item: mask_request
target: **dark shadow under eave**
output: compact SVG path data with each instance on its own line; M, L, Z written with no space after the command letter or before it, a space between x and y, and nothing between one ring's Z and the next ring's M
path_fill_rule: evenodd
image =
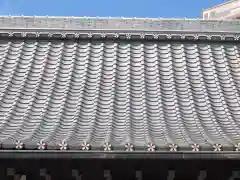
M206 180L211 179L226 180L233 176L236 171L239 167L239 161L221 160L170 160L150 159L146 160L118 159L93 159L89 160L85 159L84 160L56 159L55 160L49 159L23 159L19 160L13 159L1 160L0 169L0 179L11 179L17 176L26 176L26 179L31 179L40 180L47 179L46 176L51 177L51 180L62 180L71 179L78 180L80 175L82 180L105 180L109 178L113 180L135 180L140 179L144 180L151 179L169 179L169 176L172 176L171 180L188 179L186 180L198 179L202 179Z

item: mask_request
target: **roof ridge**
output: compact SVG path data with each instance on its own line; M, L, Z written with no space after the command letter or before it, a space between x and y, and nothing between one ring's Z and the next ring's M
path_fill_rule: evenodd
M159 21L166 20L183 20L200 21L212 21L216 22L229 21L240 21L239 19L227 19L209 20L205 20L201 18L187 18L185 17L181 18L171 17L173 18L155 17L110 17L112 16L107 17L101 16L103 17L95 16L96 17L92 16L47 16L49 15L43 16L27 16L21 15L23 16L19 16L5 15L7 16L1 15L0 18L10 19L14 18L18 19L25 18L40 19L38 18L51 19L49 18L54 19L90 19L99 20L97 19L106 20L143 20L161 20Z
M90 17L81 17L47 16L0 16L0 26L1 24L0 32L9 33L25 33L29 32L34 33L53 33L52 30L56 34L66 34L66 31L74 34L82 32L87 33L102 33L113 34L115 33L136 34L140 35L144 33L147 34L170 34L174 33L181 34L194 34L198 37L198 34L204 34L207 36L213 33L220 35L225 34L233 34L239 36L240 20L214 20L192 19L179 19L173 18L169 19L165 18L118 18Z

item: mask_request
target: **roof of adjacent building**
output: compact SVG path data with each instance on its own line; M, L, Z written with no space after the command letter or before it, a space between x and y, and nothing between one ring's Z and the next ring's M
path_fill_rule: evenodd
M239 53L240 48L238 31L240 27L240 21L167 20L163 19L137 19L53 17L0 17L1 28L0 35L0 137L2 148L1 153L12 153L12 149L22 149L25 153L34 152L52 152L58 150L75 153L105 153L105 157L112 153L128 154L163 153L174 151L176 155L183 157L183 152L193 154L217 152L218 156L222 151L231 152L235 156L240 147L240 69Z

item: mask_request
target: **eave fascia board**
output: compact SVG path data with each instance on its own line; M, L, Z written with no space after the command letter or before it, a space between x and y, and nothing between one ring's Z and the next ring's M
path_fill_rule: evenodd
M151 159L174 160L240 160L240 154L237 152L181 152L150 152L152 153L146 152L97 152L99 151L93 152L89 152L69 151L61 152L52 150L35 152L30 150L22 150L18 151L14 150L0 150L0 159L56 159Z

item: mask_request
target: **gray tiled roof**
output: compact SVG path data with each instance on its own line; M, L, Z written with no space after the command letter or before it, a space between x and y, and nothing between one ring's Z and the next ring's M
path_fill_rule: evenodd
M183 39L179 41L168 39L160 40L154 36L154 41L150 41L146 38L131 40L131 38L96 38L88 35L87 38L71 38L37 37L29 38L25 36L15 37L10 34L0 40L0 140L3 148L32 149L37 148L44 149L46 144L48 149L77 149L108 150L169 150L174 151L179 150L240 150L240 70L239 53L240 47L237 35L231 42L223 38L217 41L195 39ZM10 28L14 29L13 22L18 21L22 18L26 21L21 28L18 24L13 33L21 33L30 27L24 27L30 20L26 17L4 17L0 17L2 25L0 36L3 31L10 32ZM233 34L234 28L238 27L238 21L223 21L222 23L231 23L233 24L217 30L219 34L222 30ZM211 23L211 21L192 20L189 26L193 23ZM10 18L14 19L5 30L5 21L9 23ZM188 22L177 20L181 26ZM96 20L109 21L107 25L111 24L109 19L98 19ZM49 33L49 29L42 27L41 34L44 30ZM95 33L102 32L102 30L94 29ZM215 30L209 31L205 35L211 34ZM45 21L54 22L45 17ZM158 20L158 23L162 23L166 20ZM184 31L179 31L180 35L184 35ZM215 25L221 21L213 21ZM202 24L197 30L201 31ZM65 18L70 22L74 20ZM189 32L194 32L190 27ZM35 20L32 16L31 20ZM104 29L108 32L112 31ZM135 19L141 21L145 20Z
M49 149L63 140L71 147L79 146L83 142L89 142L93 148L98 148L108 141L114 148L123 147L127 142L131 143L137 148L146 148L148 143L152 143L158 147L164 147L170 143L176 144L180 147L188 147L195 143L203 147L208 147L218 143L226 147L232 146L240 141L239 131L240 111L240 81L239 44L195 43L188 42L182 43L146 42L104 41L84 40L76 41L14 40L1 40L0 51L1 56L0 69L0 139L4 147L11 146L15 140L23 141L26 148L30 148L41 140L49 144Z

